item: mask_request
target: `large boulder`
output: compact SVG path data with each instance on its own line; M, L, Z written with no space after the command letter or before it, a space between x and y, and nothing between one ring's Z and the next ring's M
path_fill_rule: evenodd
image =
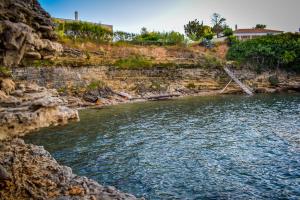
M54 41L56 39L56 35L54 32L54 25L49 14L43 10L37 0L2 0L0 3L0 65L11 66L18 65L21 61L27 51L26 56L33 59L41 59L45 55L61 53L63 50L62 45Z

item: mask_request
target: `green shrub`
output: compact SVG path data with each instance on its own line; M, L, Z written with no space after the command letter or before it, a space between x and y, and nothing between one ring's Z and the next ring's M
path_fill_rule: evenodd
M230 47L227 56L228 59L238 61L242 63L249 63L255 66L261 66L263 69L279 67L287 69L300 69L300 34L285 33L287 34L273 35L265 36L249 40L236 43Z
M4 66L0 66L0 77L11 77L12 76L12 72L10 68Z
M142 56L134 56L123 59L120 59L116 61L114 65L119 68L126 69L131 69L148 68L153 66L153 65L152 61Z
M186 88L191 89L195 89L196 87L197 86L193 83L188 83L188 86L187 84Z
M104 88L106 87L106 85L103 81L99 80L93 80L93 82L92 80L88 86L87 85L87 90L95 90L101 88L99 89Z
M204 62L205 67L212 68L218 68L223 66L223 64L221 60L214 56L210 55L205 55L204 58L205 64Z
M143 28L140 34L126 33L127 32L118 31L114 33L114 41L117 42L123 41L134 44L145 45L158 45L162 46L163 45L181 45L186 43L186 41L184 35L178 32L173 31L169 32L159 32L151 31L153 32L148 32L146 28Z

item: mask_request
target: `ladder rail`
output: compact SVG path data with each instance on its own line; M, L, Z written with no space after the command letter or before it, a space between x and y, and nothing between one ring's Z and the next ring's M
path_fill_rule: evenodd
M225 65L224 69L227 74L238 84L245 93L251 96L253 95L253 93L251 89L240 81L233 73L234 72L231 72Z

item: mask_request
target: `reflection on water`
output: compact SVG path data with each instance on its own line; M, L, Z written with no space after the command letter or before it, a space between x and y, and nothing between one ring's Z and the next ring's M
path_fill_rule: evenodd
M62 127L48 128L26 137L25 141L44 146L62 164L72 167L75 173L92 178L105 185L112 185L123 191L151 199L276 199L281 198L296 199L300 198L300 95L259 95L253 97L235 96L213 97L196 97L170 101L139 103L110 107L100 110L85 110L80 113L81 122Z

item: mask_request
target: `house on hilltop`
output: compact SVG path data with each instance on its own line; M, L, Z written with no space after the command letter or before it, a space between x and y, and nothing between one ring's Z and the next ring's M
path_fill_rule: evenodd
M263 36L270 35L277 35L283 33L284 31L275 30L259 28L243 29L237 29L237 26L236 29L233 34L240 40L245 40L252 39Z

